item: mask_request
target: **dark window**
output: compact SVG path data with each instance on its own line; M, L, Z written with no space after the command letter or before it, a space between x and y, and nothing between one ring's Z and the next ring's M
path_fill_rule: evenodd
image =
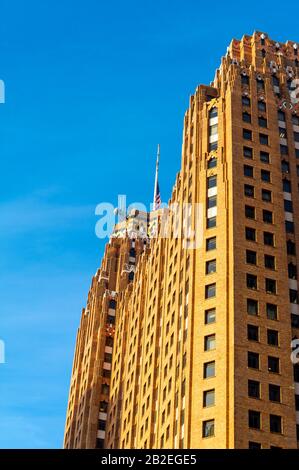
M276 280L271 279L267 278L265 280L265 289L267 293L276 294Z
M243 138L247 140L252 140L252 131L247 129L243 129Z
M248 355L248 367L251 368L255 369L259 369L259 354L254 352L250 352L249 350Z
M295 395L295 405L296 411L299 411L299 395Z
M211 361L211 362L204 363L204 378L208 378L216 376L215 375L215 361Z
M291 193L291 182L289 180L285 179L283 179L283 191L286 192Z
M103 439L97 438L96 441L96 448L98 449L102 449L104 448L104 444L105 440Z
M208 251L216 249L216 237L211 237L206 240L206 251Z
M211 298L216 296L216 283L212 283L214 284L207 285L205 288L205 298Z
M213 308L205 311L205 324L210 324L215 323L216 319L216 310L217 309Z
M249 441L248 445L248 449L257 450L262 448L260 443L255 442L253 441Z
M296 247L295 243L290 240L288 240L287 243L287 254L290 255L296 255Z
M244 85L249 85L249 77L247 75L243 75L242 73L241 78L241 83Z
M246 184L244 186L244 192L245 196L253 198L254 196L254 186Z
M277 306L273 304L267 302L266 307L267 318L271 320L277 320Z
M211 176L206 179L208 180L207 185L208 189L209 189L213 188L217 186L217 176L215 175L213 176Z
M245 230L245 235L247 240L252 241L256 241L256 230L252 228L248 227L246 227Z
M259 328L257 326L253 325L247 325L247 336L248 340L255 341L259 341Z
M294 233L294 222L286 221L285 220L285 225L286 233Z
M262 181L271 183L271 175L270 171L265 170L261 170L261 177Z
M260 158L261 162L269 164L270 162L270 156L268 152L265 152L261 151L260 154Z
M287 137L287 132L285 128L279 127L279 137L282 139L286 139Z
M270 356L268 356L268 371L272 373L279 373L280 371L280 362L279 358Z
M252 380L248 380L248 396L254 398L260 398L260 383L257 381Z
M248 165L244 165L244 175L248 177L253 177L254 175L253 171L253 167Z
M282 160L281 163L281 169L283 173L289 173L290 169L289 167L289 163L285 160Z
M258 315L258 301L253 299L247 299L247 313L250 315Z
M285 117L285 113L283 111L279 110L278 113L278 120L284 122L285 122L286 118Z
M288 276L291 280L292 279L296 280L297 278L297 269L296 265L294 265L291 261L288 265Z
M267 119L263 117L259 117L258 120L259 126L265 128L267 128Z
M208 261L206 263L206 274L211 274L216 272L216 259Z
M294 132L294 138L295 142L299 142L299 132Z
M247 263L256 265L257 261L257 255L255 251L250 250L246 250L246 261Z
M211 119L218 116L218 111L217 107L214 107L210 109L209 114L209 119Z
M100 403L100 407L99 411L102 412L107 413L108 407L108 402L106 401L101 401Z
M208 169L215 168L217 165L217 158L213 157L214 158L210 158L208 161L208 166L207 164Z
M271 202L272 200L272 192L268 190L262 189L262 200L265 202Z
M217 206L217 196L215 195L216 196L212 196L208 197L207 206L208 208L212 208Z
M264 255L264 259L265 267L269 269L275 269L275 257L271 255Z
M266 103L260 100L258 102L258 110L262 112L266 112Z
M269 232L264 232L264 244L270 246L274 246L274 234Z
M298 302L298 291L293 289L289 289L289 293L290 303L293 303L297 304Z
M293 210L293 205L292 201L286 200L284 200L284 210L287 212L291 212L292 214Z
M247 158L252 159L253 157L253 149L249 147L244 146L243 149L243 156Z
M265 223L269 223L272 224L273 222L273 216L272 212L267 210L263 210L263 220Z
M288 155L289 151L288 153L288 147L285 145L281 144L280 147L280 151L281 155Z
M242 114L242 118L244 122L251 123L251 114L247 112L243 112Z
M246 96L242 96L242 102L243 106L250 106L250 98Z
M294 365L294 381L298 383L299 381L299 364L295 364L297 365Z
M250 206L246 205L245 208L245 215L246 217L251 219L255 219L255 208L252 206Z
M258 79L257 82L257 90L263 91L265 89L264 80L260 79Z
M275 433L281 433L282 431L282 420L281 416L275 415L270 414L270 432Z
M248 274L246 275L247 287L250 289L257 289L257 277L256 275Z
M280 85L279 79L274 75L272 77L272 82L273 86L275 86L279 87Z
M110 299L109 302L109 308L114 309L116 309L116 301L114 299Z
M278 331L270 329L268 329L267 332L267 338L268 344L274 346L278 346Z
M215 142L209 143L209 152L216 151L218 147L218 143L216 140Z
M264 145L268 145L269 143L268 135L264 134L259 134L259 138L260 144Z
M251 410L249 410L248 413L248 424L250 428L259 429L260 429L260 412Z
M272 384L269 384L269 399L270 401L281 402L281 391L280 386Z
M291 324L293 328L299 328L299 315L293 314L291 314Z
M292 124L295 125L299 126L299 116L293 114L292 117Z
M208 421L203 421L203 428L202 432L203 438L212 437L214 436L215 428L215 424L214 420L206 420Z
M103 430L104 431L106 427L106 421L102 420L98 420L98 428L99 430Z
M207 228L212 228L216 227L216 217L211 217L207 219Z

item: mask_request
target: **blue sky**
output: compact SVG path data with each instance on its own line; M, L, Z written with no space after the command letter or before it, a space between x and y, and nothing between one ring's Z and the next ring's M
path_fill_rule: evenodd
M92 276L100 263L104 243L95 236L95 206L102 201L117 203L117 194L127 194L128 202L139 201L148 204L152 199L156 148L161 143L160 187L163 199L167 200L180 163L182 124L189 97L199 83L210 83L231 38L253 33L255 29L267 32L276 40L299 40L298 17L291 7L282 9L280 3L265 1L207 3L193 0L110 1L96 0L26 1L2 0L0 8L0 78L6 83L6 104L0 106L0 148L1 162L0 185L0 241L1 247L0 270L0 338L6 343L6 364L0 364L0 448L61 448L75 334Z

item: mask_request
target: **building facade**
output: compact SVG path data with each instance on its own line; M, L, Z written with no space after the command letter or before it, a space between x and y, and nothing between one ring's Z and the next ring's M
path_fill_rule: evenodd
M274 42L265 33L256 32L231 43L212 84L198 86L185 115L181 166L169 202L167 237L161 227L162 212L157 219L157 235L153 238L112 237L106 249L102 267L93 280L87 307L83 312L77 340L66 425L65 447L146 448L297 448L299 437L299 367L291 359L291 343L299 333L299 315L297 269L297 255L299 247L299 108L296 98L296 85L299 81L299 55L297 43L289 41L285 44ZM115 323L107 346L107 332L112 325L108 322L111 290L118 300L113 302ZM134 274L122 274L135 244L138 249L134 261ZM189 240L199 234L199 242L194 245ZM106 281L100 281L101 273L106 273ZM175 215L171 207L178 208ZM104 385L107 393L102 395Z

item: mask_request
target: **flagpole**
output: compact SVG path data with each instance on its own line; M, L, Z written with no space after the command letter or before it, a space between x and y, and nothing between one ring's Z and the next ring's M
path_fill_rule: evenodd
M156 167L155 178L154 192L153 205L153 210L156 210L156 200L157 196L158 180L159 165L160 155L160 144L158 144L157 151Z

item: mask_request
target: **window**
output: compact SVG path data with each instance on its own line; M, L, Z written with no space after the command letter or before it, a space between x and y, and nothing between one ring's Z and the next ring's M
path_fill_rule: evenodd
M252 241L256 241L256 230L252 228L248 227L246 227L245 230L245 234L246 240Z
M216 377L215 376L215 361L211 361L211 362L204 363L204 378Z
M215 273L216 271L216 259L208 261L206 263L206 274L208 274Z
M244 192L245 196L253 198L254 196L254 186L246 184L244 186Z
M292 117L292 124L295 125L299 126L299 116L293 114Z
M208 169L214 168L217 167L217 158L213 157L208 160L208 166L207 164Z
M296 264L295 266L292 262L288 264L288 276L291 280L292 279L296 280L297 278L297 269Z
M259 126L265 128L267 128L267 119L263 117L259 117L258 120Z
M260 398L260 384L258 381L252 380L248 380L248 396L254 398Z
M286 233L294 233L294 222L286 221L285 220L285 225Z
M284 210L287 212L291 212L292 214L293 210L293 205L292 201L286 200L284 200Z
M218 111L217 107L214 107L210 109L209 114L209 119L211 119L218 116Z
M210 229L208 228L212 228L216 227L216 217L211 217L207 219L207 228Z
M299 328L299 315L293 314L291 314L291 324L293 328Z
M261 79L257 79L257 90L263 91L265 89L264 80Z
M202 432L203 438L212 437L214 436L215 428L215 424L214 419L211 420L203 421L203 430Z
M279 373L280 371L280 362L279 358L270 356L268 356L268 371L272 373Z
M252 206L250 206L246 205L245 208L245 214L246 218L255 219L255 208Z
M242 96L242 105L244 106L248 106L249 108L250 104L250 98L246 96Z
M269 232L264 232L264 244L268 246L274 246L274 234Z
M268 329L267 332L267 337L268 345L274 346L278 346L279 343L278 338L278 331L270 329Z
M253 149L249 147L244 146L243 149L243 156L246 158L252 159L253 157Z
M298 383L299 381L299 365L297 364L295 365L294 366L294 381Z
M248 413L248 424L250 428L259 429L260 429L261 423L260 416L260 412L251 410L249 410Z
M269 384L269 400L272 401L277 402L281 402L281 391L280 386L272 384Z
M252 131L247 129L243 129L243 138L247 140L252 140Z
M261 170L261 180L265 182L270 183L271 181L271 175L270 171L265 170Z
M215 334L211 334L204 337L204 350L207 351L214 350L216 347L216 338Z
M281 144L280 147L280 151L281 155L288 155L289 151L288 153L288 147L285 145Z
M270 156L268 152L261 151L260 154L260 161L263 163L269 164L270 162Z
M266 103L260 100L258 102L258 110L262 112L266 112Z
M265 202L271 202L272 200L272 192L268 190L262 189L262 200Z
M277 320L278 316L277 315L277 305L272 304L267 302L266 307L267 318L271 320Z
M253 441L249 441L248 446L248 448L253 450L257 450L262 448L260 443L258 443Z
M282 160L281 163L281 171L284 173L289 173L290 171L289 164L286 160Z
M275 268L275 257L271 255L264 255L264 260L265 266L266 268L274 270Z
M209 143L209 152L216 151L218 147L218 143L216 140L215 142Z
M104 420L98 420L98 428L99 430L103 430L104 431L106 427L106 421Z
M216 390L212 389L203 392L203 407L207 407L214 406L215 404L215 391Z
M249 77L247 75L243 75L242 73L241 78L241 83L244 85L249 85Z
M280 433L281 435L282 429L282 420L281 416L275 415L270 414L270 432L275 433Z
M295 395L295 405L296 411L299 411L299 395Z
M247 302L247 313L250 315L254 315L254 316L258 315L258 301L253 299L249 299L248 297Z
M208 197L207 206L208 208L212 208L217 206L217 197L215 194L214 196Z
M272 224L273 222L273 216L272 212L267 210L263 210L263 221L266 223Z
M288 240L287 243L287 254L290 255L296 255L296 247L295 243L290 240Z
M291 182L289 180L285 179L283 179L283 191L289 193L291 193Z
M257 277L256 275L248 274L246 275L247 287L250 289L257 289Z
M244 176L251 177L251 179L254 175L253 171L253 167L248 165L244 165Z
M254 352L250 352L249 350L248 355L248 367L251 368L255 369L259 369L259 354Z
M206 299L211 298L216 296L216 283L212 283L214 284L210 284L206 286L205 287L205 297Z
M213 188L217 186L217 177L218 176L214 175L212 176L211 176L207 178L208 182L207 184L208 188L209 189Z
M294 132L294 140L295 142L299 142L299 132Z
M247 112L243 112L242 114L242 118L244 122L251 123L251 114Z
M289 289L289 291L290 303L294 303L297 304L298 302L298 291L293 289Z
M205 311L205 324L210 324L215 323L216 319L216 310L217 309L213 308Z
M279 87L280 85L279 79L274 75L272 77L272 82L273 86Z
M259 138L260 144L264 145L268 145L269 143L268 135L264 134L259 134Z
M255 251L247 250L246 251L246 261L247 263L256 265L257 261L257 255Z
M248 340L253 341L259 341L259 329L257 326L253 325L247 325L247 336Z
M282 139L286 139L287 137L287 132L285 128L279 127L279 137Z
M284 122L286 121L285 114L283 111L279 110L278 113L278 120Z
M206 251L210 251L216 249L216 237L211 237L206 240Z
M265 280L265 288L266 292L272 294L276 294L276 280L271 279L267 278Z

